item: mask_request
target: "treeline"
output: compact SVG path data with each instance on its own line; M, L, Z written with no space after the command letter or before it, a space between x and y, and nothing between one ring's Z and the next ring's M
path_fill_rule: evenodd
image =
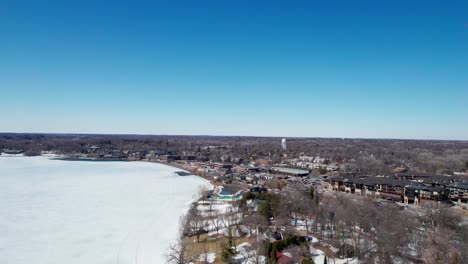
M286 153L288 158L297 158L301 155L319 156L341 164L341 170L367 173L373 175L391 173L394 168L400 166L406 167L411 171L433 173L449 173L468 169L468 142L464 141L406 140L380 139L345 139L323 138L287 138L287 151L282 150L280 144L281 138L247 137L182 136L121 135L39 134L0 134L0 149L23 149L27 155L39 155L41 151L56 151L63 154L88 153L91 146L101 147L101 151L117 151L142 152L154 150L158 150L179 155L192 155L204 160L209 160L222 162L243 163L259 159L267 159L274 163L282 162Z

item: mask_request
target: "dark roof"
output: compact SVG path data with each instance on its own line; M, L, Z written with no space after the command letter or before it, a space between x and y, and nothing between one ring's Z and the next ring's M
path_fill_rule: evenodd
M411 173L399 173L395 175L398 177L426 177L424 178L431 177L449 177L451 176L439 175L435 174L421 173L413 173L409 172Z
M412 183L408 180L404 180L387 177L374 177L368 176L370 177L358 177L354 178L348 177L349 178L339 177L335 177L330 180L347 182L356 184L371 185L381 184L382 185L387 185L398 186L403 187Z
M333 180L344 181L348 181L357 184L363 184L370 185L381 184L398 186L402 187L406 185L421 185L428 184L447 185L459 180L455 177L446 176L438 175L432 175L426 174L429 176L419 179L424 182L420 184L413 183L410 179L401 179L400 177L392 176L379 177L364 175L344 175L337 177L332 177L329 179Z
M468 182L463 182L459 183L454 183L446 187L450 188L454 188L459 189L468 190Z
M431 192L440 192L444 190L445 188L439 186L433 187L433 186L415 185L409 185L404 187L407 189L412 190L423 190Z

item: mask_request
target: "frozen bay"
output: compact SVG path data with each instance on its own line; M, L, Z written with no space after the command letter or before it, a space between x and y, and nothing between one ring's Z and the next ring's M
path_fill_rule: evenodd
M101 162L52 160L46 157L0 157L0 258L5 264L60 263L132 264L165 263L164 254L169 244L175 241L178 230L178 219L195 197L200 185L210 185L207 181L195 176L178 176L174 173L177 169L159 164L143 162Z

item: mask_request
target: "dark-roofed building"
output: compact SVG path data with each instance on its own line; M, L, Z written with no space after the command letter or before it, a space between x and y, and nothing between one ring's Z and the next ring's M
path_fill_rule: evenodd
M404 189L403 201L407 204L412 203L416 204L420 204L420 203L428 200L439 201L443 200L447 197L445 196L446 192L444 187L436 187L421 185L407 185Z
M447 186L448 190L448 196L450 200L455 201L466 203L468 202L468 182L462 182L458 183L454 183Z
M387 177L383 177L361 176L362 177L350 178L336 177L330 178L330 182L332 186L333 190L337 190L345 192L365 195L369 195L388 196L389 198L400 199L402 194L403 194L404 186L409 184L409 181L402 180L398 180L393 178Z

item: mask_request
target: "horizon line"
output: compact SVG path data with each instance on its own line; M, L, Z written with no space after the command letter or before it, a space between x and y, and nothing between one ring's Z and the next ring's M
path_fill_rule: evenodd
M234 137L257 138L275 138L298 139L332 139L369 140L391 140L414 141L449 141L464 142L468 142L468 139L448 139L426 138L396 138L374 137L334 137L312 136L265 136L243 135L232 135L198 134L156 134L134 133L90 133L80 132L76 133L72 132L1 132L0 130L0 135L9 134L18 134L41 135L86 135L90 136L94 135L103 136L159 136L190 137L229 137L234 138Z

